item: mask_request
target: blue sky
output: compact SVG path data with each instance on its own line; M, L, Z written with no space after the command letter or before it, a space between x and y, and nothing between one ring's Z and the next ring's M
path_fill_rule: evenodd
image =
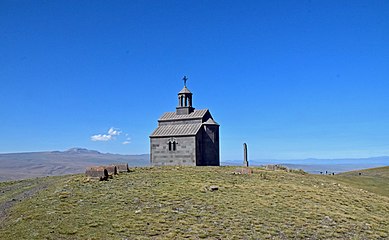
M196 109L209 108L215 119L221 126L221 160L242 159L242 143L247 142L251 159L269 159L365 157L389 155L389 1L166 1L0 1L0 153L51 150L63 150L75 146L115 153L138 154L149 152L149 135L157 125L157 120L163 112L175 110L178 92L183 87L182 76L188 75L188 87L193 93L193 104Z

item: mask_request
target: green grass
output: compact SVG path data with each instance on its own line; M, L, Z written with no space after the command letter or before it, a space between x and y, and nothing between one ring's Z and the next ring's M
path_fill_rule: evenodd
M383 167L347 172L336 175L336 179L340 181L348 184L354 187L372 192L389 197L389 166ZM361 173L361 175L358 174Z
M2 204L10 200L18 198L18 196L24 193L24 192L33 190L35 188L39 188L40 186L47 185L51 184L57 180L55 179L62 179L63 177L46 177L42 178L38 178L23 180L4 182L0 182L0 204Z
M61 177L47 189L40 192L32 198L24 200L13 207L8 218L0 229L1 239L181 239L185 238L194 239L309 239L382 239L389 238L389 198L383 195L359 189L340 180L341 176L328 176L306 175L281 171L267 171L256 167L253 175L232 175L233 167L159 167L157 168L136 168L134 172L119 175L106 182L88 181L81 175ZM207 190L210 185L218 185L220 190L214 191Z

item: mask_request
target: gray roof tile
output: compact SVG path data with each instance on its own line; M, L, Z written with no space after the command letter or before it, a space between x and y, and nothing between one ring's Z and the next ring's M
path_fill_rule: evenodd
M176 112L167 112L162 115L159 120L160 121L178 120L181 119L200 119L204 117L204 116L208 111L208 109L203 109L201 110L195 110L191 113L189 114L177 115Z
M198 124L188 124L168 125L164 125L160 126L152 133L150 137L174 136L187 136L196 135L197 133L200 129L202 125L201 123L196 123Z

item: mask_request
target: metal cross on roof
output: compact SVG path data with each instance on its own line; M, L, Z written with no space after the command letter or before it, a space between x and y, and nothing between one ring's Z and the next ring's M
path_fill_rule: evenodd
M184 85L186 88L186 83L188 79L187 76L184 76L182 80L184 81Z

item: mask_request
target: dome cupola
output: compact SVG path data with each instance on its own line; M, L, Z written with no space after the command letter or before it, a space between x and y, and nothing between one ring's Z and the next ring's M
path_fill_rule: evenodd
M178 94L178 105L176 109L177 116L178 115L190 114L194 109L192 106L192 95L193 95L186 86L186 83L188 79L185 75L183 78L184 83L184 87L183 88Z

